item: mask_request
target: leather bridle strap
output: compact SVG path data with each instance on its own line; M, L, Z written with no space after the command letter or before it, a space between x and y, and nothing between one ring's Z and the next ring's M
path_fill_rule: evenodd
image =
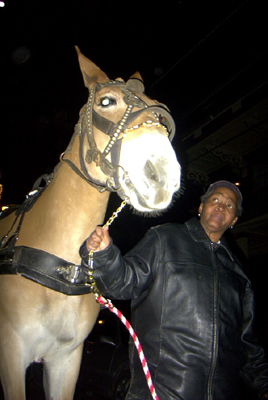
M102 116L101 116L94 110L93 109L92 116L92 121L94 126L101 131L111 137L113 136L114 129L116 125L116 124Z
M63 162L66 162L77 175L78 175L89 184L95 188L100 192L103 192L108 189L107 185L105 185L100 182L97 183L93 181L89 175L88 174L88 178L77 168L75 164L74 164L68 159L63 159L62 156L60 160Z
M175 133L175 124L170 114L165 107L161 106L145 106L144 108L133 112L127 117L126 124L128 125L138 117L142 113L146 110L146 111L155 112L161 116L161 122L167 129L169 135L169 139L172 143ZM115 130L118 125L109 120L104 117L99 115L95 110L93 110L92 117L92 122L95 127L111 137L112 137Z
M146 110L147 111L153 112L160 115L161 118L160 123L166 127L170 142L171 141L172 141L174 137L175 133L175 124L170 114L166 109L165 107L156 105L157 106L148 106L140 110L135 111L129 115L128 119L127 120L127 125L128 125L133 121L141 114Z

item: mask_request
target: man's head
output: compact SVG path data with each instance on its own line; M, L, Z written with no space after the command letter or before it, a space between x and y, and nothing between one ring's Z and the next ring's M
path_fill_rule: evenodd
M236 186L227 181L218 181L211 185L210 186L204 196L201 197L201 203L199 207L200 222L205 231L213 242L217 242L226 230L233 227L242 211L242 194Z
M235 194L237 198L237 206L235 215L238 217L241 216L243 210L242 208L242 204L243 198L241 193L237 186L230 182L228 181L222 180L211 184L207 190L207 192L202 196L201 197L201 202L204 203L208 198L215 190L217 188L221 187L225 187L231 189Z

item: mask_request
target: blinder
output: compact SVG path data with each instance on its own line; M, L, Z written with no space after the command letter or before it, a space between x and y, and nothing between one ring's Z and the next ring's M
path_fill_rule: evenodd
M175 123L168 109L165 105L161 104L152 106L148 106L145 102L129 89L129 85L132 89L141 90L141 87L128 84L130 83L128 82L135 81L139 82L144 89L142 82L137 79L130 79L125 85L127 87L123 87L124 83L119 81L111 81L110 83L100 84L96 84L95 93L100 90L104 86L109 86L109 84L117 84L121 86L121 90L124 95L123 99L126 104L137 108L143 108L131 113L125 123L125 125L129 125L133 121L143 112L148 110L158 115L159 122L166 127L169 135L169 139L172 143L175 133ZM111 137L112 137L115 131L119 125L120 121L116 124L102 116L100 116L93 108L92 113L92 123L95 127Z

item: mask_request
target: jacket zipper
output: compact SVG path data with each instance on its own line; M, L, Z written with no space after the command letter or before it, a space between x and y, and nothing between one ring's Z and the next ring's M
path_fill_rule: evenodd
M208 380L207 391L207 400L213 400L213 396L212 392L213 382L216 366L217 357L218 351L218 291L219 277L217 265L215 261L215 247L214 249L215 244L211 243L211 249L212 251L211 256L212 260L212 264L214 268L214 275L213 298L213 339L212 356L210 372Z

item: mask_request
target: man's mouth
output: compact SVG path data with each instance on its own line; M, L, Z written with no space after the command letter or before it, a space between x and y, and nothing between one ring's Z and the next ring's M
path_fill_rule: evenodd
M212 216L214 218L220 221L224 220L223 219L223 216L221 214L217 213L213 213Z

